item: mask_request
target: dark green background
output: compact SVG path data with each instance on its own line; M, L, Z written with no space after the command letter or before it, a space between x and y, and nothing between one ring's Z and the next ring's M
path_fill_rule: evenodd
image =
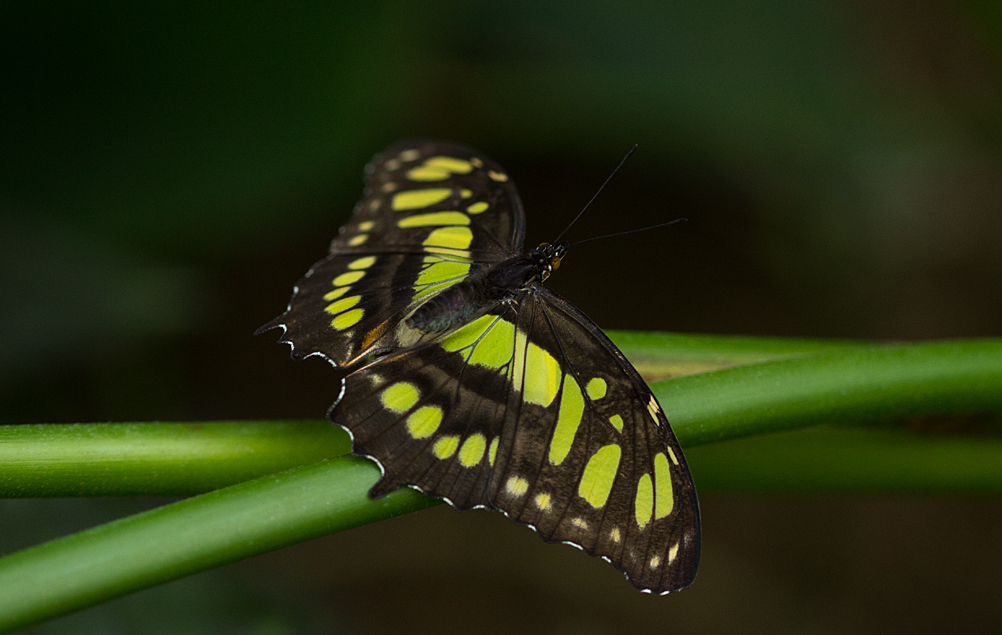
M293 365L271 334L254 339L252 331L282 310L296 280L321 256L360 193L362 168L372 154L401 137L437 137L470 144L502 162L520 189L527 211L531 245L557 235L634 142L641 147L569 237L573 240L687 216L687 224L575 247L552 283L604 327L720 333L895 339L1002 335L1002 5L995 2L722 2L316 3L286 8L270 3L90 3L8 2L0 18L0 423L322 417L336 386L329 367L316 359ZM664 599L640 596L610 567L565 547L550 547L495 514L431 510L226 567L57 621L34 632L323 632L338 627L355 630L617 633L628 629L676 632L967 632L999 626L1002 504L994 500L754 497L703 493L704 563L694 589ZM0 505L0 539L6 552L159 501L12 501Z

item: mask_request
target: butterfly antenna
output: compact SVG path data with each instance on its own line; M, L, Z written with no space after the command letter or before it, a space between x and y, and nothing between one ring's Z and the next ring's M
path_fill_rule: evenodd
M631 150L627 153L616 168L611 173L593 196L574 219L567 226L553 241L553 243L558 243L560 239L583 214L601 192L611 179L633 153L637 150L638 146L636 143Z
M653 225L641 228L624 231L600 236L584 239L571 244L575 245L594 240L630 234L670 225L680 222L688 221L686 218L678 218L668 222Z

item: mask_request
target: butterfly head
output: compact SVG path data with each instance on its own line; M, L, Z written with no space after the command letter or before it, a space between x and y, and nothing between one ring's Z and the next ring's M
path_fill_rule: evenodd
M554 245L549 243L542 243L534 249L531 255L532 260L538 269L541 282L545 281L553 271L559 268L561 261L567 250L569 244L565 242Z

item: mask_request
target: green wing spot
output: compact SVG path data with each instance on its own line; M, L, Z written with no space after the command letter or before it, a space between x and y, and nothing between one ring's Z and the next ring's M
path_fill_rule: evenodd
M425 161L422 165L409 170L406 174L407 178L416 181L438 181L448 179L453 173L460 174L467 174L474 168L469 161L443 156L436 156Z
M491 442L489 448L488 455L489 463L492 467L494 465L496 458L497 451L499 443L499 438L495 437Z
M355 260L348 264L348 268L354 270L362 270L366 269L370 267L374 264L376 260L376 256L367 256Z
M328 314L335 315L342 312L356 305L360 301L361 297L357 295L335 301L324 309Z
M401 228L411 228L429 226L452 226L469 225L471 221L468 215L457 211L446 211L421 214L417 214L406 217L398 221L397 225Z
M642 529L649 523L652 515L654 501L653 490L650 475L646 473L640 477L636 491L635 506L635 516L638 526Z
M398 382L386 388L381 395L381 402L387 409L397 414L402 414L407 411L416 404L419 398L419 392L416 386L408 382Z
M522 390L523 400L547 407L552 403L558 389L561 373L558 362L551 354L532 342L528 342L525 333L519 330L516 334L516 358L513 376L515 390Z
M438 255L425 255L424 260L425 265L414 284L417 290L413 299L418 300L433 294L458 282L469 274L470 262L457 262Z
M362 319L364 312L362 309L354 309L337 315L331 322L331 324L335 329L342 330L355 325Z
M400 192L393 196L391 206L394 211L401 211L413 209L421 209L438 203L446 199L452 194L452 190L448 188L431 188L427 189L412 190Z
M326 301L331 301L337 299L346 293L351 289L348 287L341 287L329 292L323 296Z
M424 166L418 166L406 172L406 177L412 181L427 182L439 181L444 180L450 177L451 173L446 170L431 168Z
M584 400L579 386L571 375L565 375L564 378L558 417L551 442L549 453L549 461L554 465L560 465L566 458L572 446L577 431L581 423L584 406Z
M472 171L473 167L469 161L446 156L435 156L425 161L425 165L438 169L443 169L453 173L462 174L467 174Z
M610 444L602 447L589 459L581 479L578 492L592 507L599 508L603 507L608 500L618 469L621 456L621 448L615 444Z
M477 214L481 213L485 211L489 208L489 203L481 201L473 204L467 207L467 212L471 214Z
M449 226L436 229L423 241L423 245L430 248L439 247L455 250L466 250L472 242L473 236L472 232L469 227L463 226Z
M655 500L656 502L654 514L655 519L659 519L667 516L672 512L674 501L670 470L667 457L662 453L657 453L654 458L655 473Z
M621 433L623 430L624 422L622 416L617 414L610 417L610 422L617 431Z
M439 427L443 418L443 410L437 406L423 406L410 415L407 420L407 428L412 437L418 439L430 437Z
M498 318L493 315L487 314L477 319L456 331L441 341L440 346L448 352L455 352L468 347L475 343L485 332L490 326L492 322Z
M365 271L349 271L338 276L332 281L333 285L338 287L350 285L358 281L365 275Z
M592 400L598 400L604 397L607 391L607 384L604 379L597 377L590 380L587 385L586 388L588 395Z
M436 441L433 447L433 453L440 459L446 459L452 456L457 450L459 443L459 437L454 435L449 435L442 437Z
M470 265L466 263L446 261L438 261L425 267L418 276L413 286L421 286L438 283L447 280L465 277L469 273ZM430 258L438 258L431 256L426 256L426 260Z
M477 364L489 368L500 369L511 361L514 353L515 337L515 324L503 319L497 319L478 343L476 342L468 360L472 364Z
M482 460L486 447L486 440L484 436L478 433L470 436L463 444L459 452L459 460L462 465L466 467L471 467L477 465Z

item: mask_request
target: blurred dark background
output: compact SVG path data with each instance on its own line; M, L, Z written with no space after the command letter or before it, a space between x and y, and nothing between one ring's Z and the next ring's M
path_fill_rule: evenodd
M603 327L755 335L905 339L1002 336L1002 3L983 1L770 2L470 2L313 4L231 3L5 3L0 32L0 423L297 418L321 418L334 396L332 370L318 359L293 364L272 333L253 338L253 330L283 310L296 280L321 256L362 190L362 168L373 154L401 137L439 137L477 147L507 167L527 206L529 246L558 235L634 142L641 147L570 235L571 240L686 217L670 228L580 245L551 283ZM294 547L154 589L33 629L39 633L317 633L337 631L488 632L989 632L1001 626L1002 502L987 499L736 496L703 491L704 563L694 589L664 599L637 595L614 569L566 547L548 546L498 515L439 508ZM0 547L6 552L163 502L162 500L5 501L0 506Z

